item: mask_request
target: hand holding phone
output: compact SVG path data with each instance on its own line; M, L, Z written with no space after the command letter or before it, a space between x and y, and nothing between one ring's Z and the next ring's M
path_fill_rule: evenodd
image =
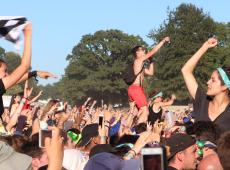
M104 120L104 115L102 111L99 115L99 126L101 126L101 128Z
M47 129L40 129L39 132L39 147L41 148L45 148L45 138L47 137L52 138L52 131Z
M165 149L162 147L156 147L154 148L143 148L141 151L141 170L162 170L166 169L166 158Z

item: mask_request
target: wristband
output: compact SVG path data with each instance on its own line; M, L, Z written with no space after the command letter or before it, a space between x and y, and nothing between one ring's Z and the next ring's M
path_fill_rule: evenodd
M103 125L108 128L110 127L107 125Z
M104 121L109 124L110 124L110 121L106 120Z
M135 157L137 155L135 151L136 150L130 149L132 150L128 150L130 151L128 152L133 151Z
M37 71L31 71L33 72L29 72L28 75L28 79L31 79L29 78L34 77L36 81L37 79L36 80L37 75Z
M107 139L107 136L100 136L100 138L104 141L108 140Z
M135 156L131 153L129 152L125 154L126 155L123 155L129 159L133 159Z

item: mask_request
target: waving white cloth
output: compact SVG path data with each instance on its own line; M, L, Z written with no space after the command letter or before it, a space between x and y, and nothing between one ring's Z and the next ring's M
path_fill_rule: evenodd
M0 38L5 38L7 40L16 44L16 46L18 46L20 41L20 34L21 32L24 28L29 22L25 17L19 16L0 16Z

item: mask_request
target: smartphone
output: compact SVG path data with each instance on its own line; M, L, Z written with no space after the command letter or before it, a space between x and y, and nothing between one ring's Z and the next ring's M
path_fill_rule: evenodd
M102 111L99 115L99 126L103 127L102 126L104 120L104 116Z
M156 147L152 148L143 148L141 151L141 170L165 170L167 168L165 148L161 147Z
M47 137L52 138L52 131L47 129L40 129L39 132L39 147L41 148L45 148L45 138Z

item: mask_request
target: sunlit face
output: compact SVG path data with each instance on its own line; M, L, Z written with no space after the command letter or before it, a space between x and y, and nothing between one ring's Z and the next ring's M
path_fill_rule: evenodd
M15 100L15 103L19 103L21 99L22 98L18 95L17 95L14 100Z
M139 47L137 51L136 52L136 58L139 58L144 56L146 52L146 51L143 47Z
M184 151L183 152L184 156L183 159L184 157L183 164L183 169L196 169L197 159L196 149L196 145L193 145L191 146Z
M5 63L1 63L0 72L0 79L1 79L7 76L8 74L7 69L7 65Z
M220 93L224 90L223 85L221 85L221 80L219 79L219 75L217 70L213 72L210 79L207 83L208 88L207 89L207 95L212 96L214 96Z
M160 96L156 98L155 98L154 102L156 103L164 101L162 100L164 99Z

